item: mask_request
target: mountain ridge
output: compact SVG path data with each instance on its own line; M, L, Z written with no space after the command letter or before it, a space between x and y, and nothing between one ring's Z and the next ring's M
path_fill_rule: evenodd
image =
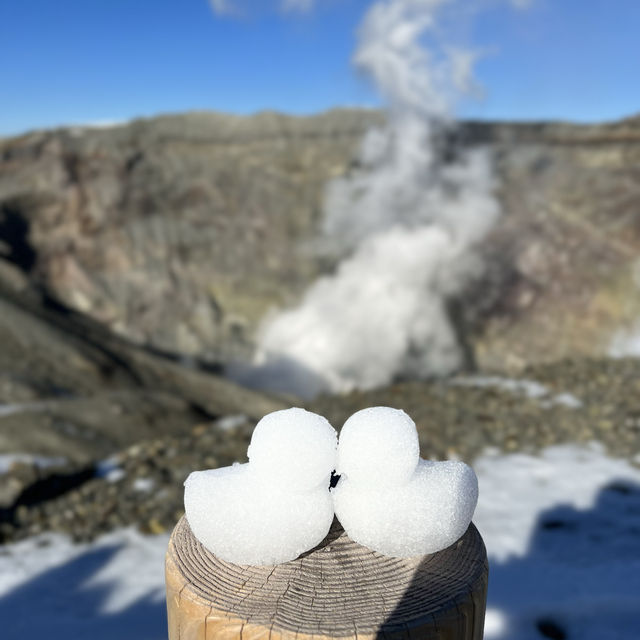
M332 268L333 260L316 251L326 182L353 170L358 145L365 130L384 121L380 111L340 109L309 117L266 112L251 116L201 112L141 119L113 128L55 129L0 141L0 255L62 303L94 318L136 343L217 364L250 358L262 319L272 310L295 304L311 281ZM631 329L640 312L632 269L640 243L637 203L640 199L640 116L598 125L463 122L446 133L451 149L485 146L493 157L503 217L481 250L487 266L485 275L463 295L460 304L480 368L521 368L530 362L549 361L574 354L601 355L618 329ZM522 336L541 336L528 347Z

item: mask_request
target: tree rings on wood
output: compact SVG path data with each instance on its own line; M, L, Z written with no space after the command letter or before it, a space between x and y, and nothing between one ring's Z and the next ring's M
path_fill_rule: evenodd
M186 518L182 518L174 530L168 547L166 570L170 640L259 637L284 639L298 636L370 638L399 638L482 639L488 570L486 552L480 535L473 523L462 538L446 549L437 553L409 558L394 558L377 553L350 540L336 520L324 542L292 562L266 567L236 565L219 559L200 544L191 531Z

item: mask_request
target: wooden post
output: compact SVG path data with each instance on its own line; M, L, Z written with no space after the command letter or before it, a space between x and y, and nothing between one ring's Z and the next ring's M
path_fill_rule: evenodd
M294 561L273 567L240 566L222 561L203 547L192 534L186 519L182 518L172 534L166 557L166 576L169 640L323 640L333 638L401 640L481 640L483 636L488 570L486 551L480 535L473 524L458 542L439 553L405 559L392 558L372 551L351 541L336 520L324 542Z

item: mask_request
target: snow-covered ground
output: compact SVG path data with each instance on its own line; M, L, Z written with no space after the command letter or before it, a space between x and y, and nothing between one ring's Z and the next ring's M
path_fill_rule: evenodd
M0 417L4 417L25 411L45 410L48 405L46 402L28 402L24 403L0 404Z
M92 544L73 545L62 535L48 534L0 548L0 637L7 640L42 637L51 640L164 640L167 634L164 594L164 556L169 536L143 536L130 528L108 534Z
M609 346L608 355L615 358L634 357L640 357L640 321L636 326L630 329L623 329L618 331L614 336Z
M640 470L625 461L608 458L599 447L558 446L547 449L542 456L486 454L474 464L480 483L480 499L474 520L484 537L490 559L490 583L485 634L486 639L532 640L544 638L536 626L545 620L564 630L567 637L583 640L636 639L640 637Z
M474 375L470 376L462 376L452 379L451 384L455 386L482 387L491 387L538 400L543 407L548 408L556 405L560 405L576 409L582 407L582 401L572 394L567 392L556 394L550 391L547 387L536 381L527 379L518 379L499 376Z
M10 469L13 464L18 462L32 464L42 468L63 465L67 462L67 459L63 457L47 457L34 455L25 453L25 454L16 453L14 454L0 454L0 474L6 473ZM2 415L2 405L0 405L0 418Z
M640 470L623 460L610 458L598 447L564 446L549 448L540 457L521 454L504 455L488 452L475 463L482 492L474 520L484 536L491 562L489 600L487 609L486 639L539 640L545 637L561 637L556 634L562 629L567 637L581 640L634 640L640 636ZM132 530L115 531L91 545L73 545L61 535L47 535L0 548L0 636L7 640L46 636L49 639L138 640L167 638L164 606L163 559L168 536L144 537ZM555 630L556 635L543 635L538 627Z

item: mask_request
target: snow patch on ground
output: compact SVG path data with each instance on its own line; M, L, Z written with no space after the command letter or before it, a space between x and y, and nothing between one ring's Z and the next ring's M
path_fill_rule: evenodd
M155 481L151 478L145 477L139 477L134 480L133 484L134 490L142 492L149 492L153 489L155 485Z
M50 640L82 639L101 640L166 639L166 620L164 598L164 557L169 535L145 537L130 528L108 534L91 544L73 545L65 535L47 534L0 548L0 619L2 623L2 637L7 640L45 636Z
M27 403L22 403L0 404L0 418L12 415L17 413L29 411L45 411L49 405L47 402L25 402Z
M614 336L609 346L608 355L615 358L634 357L640 357L640 322L633 330L619 330Z
M250 421L248 417L242 414L234 414L232 415L225 416L217 420L216 424L218 428L224 431L234 430L235 429Z
M103 478L109 482L117 482L126 476L126 472L119 465L119 461L117 457L114 456L101 461L96 466L96 472L95 470L96 477Z
M516 379L498 376L489 376L475 375L459 377L451 380L450 384L457 386L464 386L485 388L490 387L525 396L540 401L541 406L548 408L556 405L560 405L572 408L579 408L583 406L582 401L570 393L553 394L546 386L536 381L525 379Z
M0 475L6 473L14 463L21 463L32 464L42 469L57 466L61 466L67 463L67 459L62 457L47 457L30 454L13 453L11 454L0 454Z
M640 626L640 470L623 460L607 457L599 445L584 447L568 445L548 448L540 456L487 454L474 463L480 484L480 498L474 520L484 538L489 553L491 570L485 639L541 640L539 624L550 621L565 631L566 637L584 640L601 640L605 638L634 639Z
M565 445L548 448L539 455L485 453L474 464L480 483L480 498L474 520L486 541L491 567L485 636L487 640L544 640L539 625L551 624L565 632L567 638L636 640L640 623L640 470L625 460L608 457L600 446ZM166 638L163 567L168 535L146 537L128 528L108 534L92 544L74 545L64 536L49 534L0 548L0 616L5 640L44 636L51 640L84 639L157 640Z

